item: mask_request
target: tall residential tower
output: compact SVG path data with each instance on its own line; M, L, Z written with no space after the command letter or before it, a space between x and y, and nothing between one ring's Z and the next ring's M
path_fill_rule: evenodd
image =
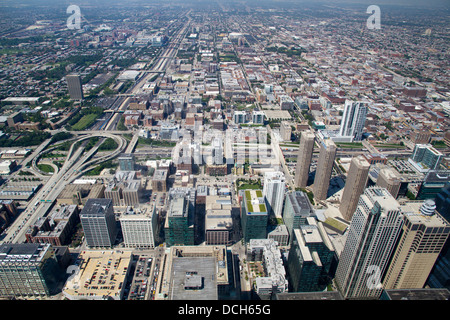
M314 133L307 131L301 133L300 145L299 146L297 160L295 176L294 180L295 182L295 187L305 188L307 185L309 173L313 152L315 141L315 137Z

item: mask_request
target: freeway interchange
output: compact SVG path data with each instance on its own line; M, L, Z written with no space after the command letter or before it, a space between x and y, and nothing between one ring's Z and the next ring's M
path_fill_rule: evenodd
M60 193L68 183L70 183L91 169L94 165L110 160L114 158L124 151L127 145L127 140L120 135L116 135L102 131L97 132L91 131L86 134L80 135L74 139L71 139L73 142L68 152L65 162L58 172L55 172L45 184L37 193L31 201L27 208L16 219L7 230L6 236L0 242L1 243L21 243L25 241L25 234L28 228L38 219L46 215ZM96 136L103 138L113 138L117 143L118 147L113 151L99 157L93 158L103 140L101 138L96 145L86 152L83 144L78 144L77 142L89 139ZM34 160L40 156L44 150L34 155L33 164L35 164Z

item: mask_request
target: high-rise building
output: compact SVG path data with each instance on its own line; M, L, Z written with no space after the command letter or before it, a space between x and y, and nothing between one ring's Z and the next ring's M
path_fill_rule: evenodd
M428 144L416 144L414 148L413 152L411 156L408 160L413 166L421 172L426 172L430 170L438 170L440 166L441 162L444 157L444 155L433 147L432 145Z
M80 214L80 218L86 242L89 247L112 247L117 235L117 230L112 201L113 200L104 198L105 199L88 199L83 209Z
M83 100L83 91L82 87L81 76L77 74L66 75L67 87L68 85L68 90L71 100Z
M401 236L384 279L383 286L384 289L406 289L423 288L430 273L450 233L450 224L435 211L436 207L434 200L428 200L421 202L407 202L401 205L401 209L404 214L404 221Z
M381 281L385 272L399 236L403 222L403 217L399 204L386 189L375 187L368 187L361 196L355 214L352 218L344 248L340 255L335 277L336 285L345 299L378 299L382 291Z
M332 140L328 139L322 143L320 150L315 176L313 188L314 193L314 197L319 200L326 200L330 181L335 159L337 149L335 144Z
M21 244L2 244L0 247L0 297L5 298L24 296L35 297L44 297L57 293L58 282L64 279L65 273L59 266L54 250L50 244L26 243Z
M350 221L356 209L360 196L364 191L367 182L370 165L367 161L363 156L357 156L352 159L349 170L341 200L340 204L339 209L342 215L345 220Z
M280 125L280 135L282 140L285 141L291 141L292 128L291 124L287 121L282 121Z
M268 212L263 195L262 190L244 190L243 199L241 205L241 224L243 235L243 240L247 243L252 239L267 239Z
M322 224L316 221L314 217L307 218L308 224L302 225L299 229L294 229L293 240L288 257L287 266L290 292L304 292L323 291L330 280L329 275L331 265L334 258L335 251Z
M313 215L314 211L308 197L304 192L300 191L294 191L286 194L285 203L283 211L283 220L287 228L289 234L290 240L288 241L292 242L293 236L293 230L300 228L301 225L305 225L307 221L307 218Z
M194 238L195 234L194 223L194 212L195 208L192 207L190 201L185 195L181 194L173 198L170 202L170 206L167 214L165 226L165 238L167 246L182 245L194 245Z
M122 231L125 246L129 248L155 248L155 234L157 230L157 222L156 207L151 208L143 208L135 209L129 208L121 215L119 219Z
M286 186L284 173L278 171L273 172L267 172L264 174L264 178L263 195L265 198L268 211L274 213L276 217L282 217L282 212L285 192Z
M133 154L122 154L118 157L119 165L119 170L124 171L134 171L135 169L135 158Z
M299 148L297 159L296 169L294 181L295 181L295 187L305 188L307 185L309 174L310 166L312 158L315 141L315 134L309 131L305 131L301 133Z
M365 125L366 117L368 110L366 102L356 102L347 100L345 103L345 106L340 128L339 135L341 137L349 137L350 141L360 141L362 138L363 130Z
M391 195L395 198L398 196L401 184L401 180L398 174L395 169L394 169L390 167L386 166L380 169L376 183L377 186L387 189Z

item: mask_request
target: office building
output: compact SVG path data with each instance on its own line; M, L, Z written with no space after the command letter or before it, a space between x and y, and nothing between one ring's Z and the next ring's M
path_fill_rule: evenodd
M89 199L80 214L80 218L86 242L89 247L112 247L114 243L117 234L117 230L113 207L112 199Z
M334 164L336 153L336 146L334 142L328 139L324 141L321 145L315 176L313 188L314 193L314 197L319 200L325 200L327 197L328 190Z
M244 190L243 199L241 205L241 224L243 235L243 240L247 243L252 239L267 239L268 212L263 195L262 190Z
M383 289L406 289L423 288L430 273L442 249L450 234L450 225L440 214L435 211L436 207L434 200L428 200L424 201L409 201L401 205L401 209L404 215L404 221L400 238L385 277L383 284Z
M355 141L360 141L362 138L363 130L365 125L366 117L368 110L367 103L363 102L356 102L347 100L345 103L345 106L340 128L339 135L341 137L348 137L350 142Z
M416 198L418 200L435 199L436 197L441 191L443 189L450 184L450 170L430 170L425 176L422 181L419 187Z
M428 277L426 285L432 288L446 288L450 290L450 239L447 240L435 264L429 277ZM435 198L436 210L447 222L450 222L450 183L446 187L441 190Z
M119 170L122 171L134 171L135 169L135 158L133 154L122 154L118 157L119 165Z
M231 236L233 221L231 213L232 211L232 203L230 195L205 195L205 209L206 213L205 220L205 239L207 245L231 245Z
M119 218L125 247L130 248L155 248L155 241L157 230L157 220L156 206L151 206L149 207L140 207L136 209L129 207L127 209Z
M306 193L299 191L294 191L286 194L285 204L283 211L283 220L286 226L289 233L290 240L288 241L292 242L293 236L293 230L300 228L300 226L307 223L307 218L314 215L314 210L312 206Z
M264 175L263 196L264 196L269 213L273 212L276 217L282 217L282 212L284 199L286 186L285 177L283 173L279 171L273 172L266 172Z
M340 255L335 277L335 282L342 295L347 299L379 299L382 289L381 282L398 239L403 222L403 217L399 204L386 189L375 187L368 187L361 196L355 213L352 219L344 247Z
M329 274L331 265L335 254L332 244L322 224L316 221L314 217L307 218L308 224L302 225L299 229L294 229L293 236L293 240L288 257L287 266L290 292L304 292L323 291L326 287L330 280Z
M386 166L381 169L380 169L376 183L377 186L387 189L390 194L396 199L398 195L400 190L401 182L401 178L395 169L394 169L390 167Z
M232 279L228 277L231 273L228 269L229 265L226 246L218 245L204 245L200 246L171 246L162 259L161 272L156 287L156 292L161 293L155 295L155 300L219 300L224 299L229 295Z
M83 100L83 91L82 87L81 76L77 74L66 75L67 87L68 85L68 90L71 100Z
M313 132L307 131L303 131L301 134L296 166L295 177L294 179L295 183L295 187L305 188L307 185L309 174L310 168L315 142L315 136Z
M363 156L357 156L352 159L348 173L345 185L340 204L339 209L344 219L350 222L356 209L360 196L364 191L367 182L370 165Z
M186 195L180 194L171 199L168 212L167 213L165 225L165 239L167 246L182 245L194 245L194 238L195 234L194 223L194 214L195 206L194 208Z
M55 294L59 283L65 278L65 271L60 269L53 247L49 244L25 243L23 244L2 244L0 247L0 297L4 298L23 297L43 297Z

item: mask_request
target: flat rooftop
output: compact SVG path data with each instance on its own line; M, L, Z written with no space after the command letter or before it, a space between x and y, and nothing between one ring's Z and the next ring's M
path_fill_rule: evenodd
M126 280L128 273L132 255L132 251L128 250L107 250L103 251L97 250L87 250L81 252L79 257L81 261L78 272L71 280L67 281L63 289L63 294L70 299L99 299L106 296L112 297L115 299L120 299Z
M218 300L218 294L216 272L216 259L213 257L177 257L173 259L172 270L172 284L169 292L170 296L170 300ZM195 280L195 284L198 285L199 280L201 282L200 289L187 289L184 287L191 285L191 280ZM194 277L187 275L189 274L195 275Z

